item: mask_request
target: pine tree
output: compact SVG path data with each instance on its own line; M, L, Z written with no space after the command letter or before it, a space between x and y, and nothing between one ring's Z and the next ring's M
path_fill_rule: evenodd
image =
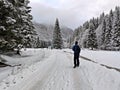
M70 37L67 39L68 47L69 48L71 48L72 41L72 37Z
M88 29L89 27L89 22L87 20L83 25L84 30L85 29Z
M92 49L93 51L94 47L96 50L98 45L97 44L97 39L95 31L95 27L92 20L91 22L90 20L89 26L89 30L88 39L86 43L88 48Z
M99 21L99 26L103 21L103 20L105 17L104 11L100 16L98 23Z
M80 28L78 28L74 30L73 37L73 41L77 41L76 40L78 41L79 40Z
M108 16L106 21L106 25L105 38L104 42L105 44L105 49L110 50L111 50L111 46L112 32L112 25L113 17L113 13L111 9L109 16Z
M16 42L15 44L16 38L14 32L15 31L14 26L15 22L16 22L13 12L15 12L15 8L14 7L11 3L6 0L0 0L0 50L3 51L13 50L14 46L15 48Z
M17 47L23 45L28 46L28 43L30 48L31 46L31 44L35 35L34 29L31 19L32 21L32 16L30 14L30 7L28 7L28 5L29 1L27 0L0 0L0 50L5 51L12 50Z
M31 47L31 42L34 37L35 33L32 21L32 16L30 15L31 7L28 6L29 2L28 0L19 0L15 3L16 11L17 9L16 13L17 12L16 18L17 20L16 24L17 32L17 36L20 38L18 39L22 38L22 41L18 42L18 44L21 44L25 46L26 47Z
M59 25L59 23L58 19L56 19L55 26L53 33L53 48L57 49L61 49L63 47L63 43L62 39L61 32Z
M105 37L106 33L106 22L104 17L102 24L102 28L101 41L100 45L101 47L99 48L104 49L105 49L105 41L106 35Z
M95 29L97 29L99 24L98 19L99 18L96 19L94 18L92 19Z
M88 43L89 30L88 28L87 31L86 29L81 38L81 46L85 48L89 48L87 43Z
M112 22L113 20L113 15L114 17L112 9L109 14L110 19L111 21L111 25L114 23Z
M116 7L114 16L113 29L113 34L112 37L113 35L112 40L112 48L115 50L120 50L120 7Z

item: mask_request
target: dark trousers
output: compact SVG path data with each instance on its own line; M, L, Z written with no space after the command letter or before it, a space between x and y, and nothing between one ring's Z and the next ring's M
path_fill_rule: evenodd
M74 54L74 66L79 66L79 54Z

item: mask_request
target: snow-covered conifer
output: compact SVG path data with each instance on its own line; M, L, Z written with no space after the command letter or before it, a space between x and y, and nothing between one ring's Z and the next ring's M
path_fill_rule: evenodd
M91 49L94 50L92 49L97 48L98 44L97 46L97 40L95 31L95 27L92 20L91 22L90 20L89 26L88 39L86 42L87 45L86 46Z
M112 25L113 17L113 13L111 9L109 16L107 17L106 18L106 27L105 36L105 40L104 44L105 42L105 47L107 50L111 50L111 46L112 32Z
M14 25L16 21L14 16L13 12L16 12L13 10L15 10L14 6L9 2L6 0L0 0L0 50L3 51L13 50L14 46L15 48L16 42L16 38L14 33L15 29L14 31Z
M115 50L120 50L120 7L116 7L115 10L114 19L113 23L113 27L112 32L113 32L112 37L112 48Z
M57 49L61 49L63 46L63 44L61 32L59 25L59 23L58 19L56 19L55 26L53 33L53 48Z

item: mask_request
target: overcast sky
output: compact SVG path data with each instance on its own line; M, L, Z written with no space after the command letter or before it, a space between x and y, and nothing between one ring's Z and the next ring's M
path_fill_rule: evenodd
M32 11L31 13L33 16L33 20L40 23L53 24L55 23L55 19L58 18L59 20L60 25L63 25L71 28L74 29L81 25L86 21L92 18L93 17L97 17L103 12L108 13L112 8L114 11L115 6L120 6L120 0L30 0L30 6L32 7Z

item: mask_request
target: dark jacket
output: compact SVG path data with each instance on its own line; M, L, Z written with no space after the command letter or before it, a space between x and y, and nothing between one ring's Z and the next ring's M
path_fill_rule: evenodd
M74 45L72 49L74 52L74 54L79 54L81 50L79 46L78 45Z

